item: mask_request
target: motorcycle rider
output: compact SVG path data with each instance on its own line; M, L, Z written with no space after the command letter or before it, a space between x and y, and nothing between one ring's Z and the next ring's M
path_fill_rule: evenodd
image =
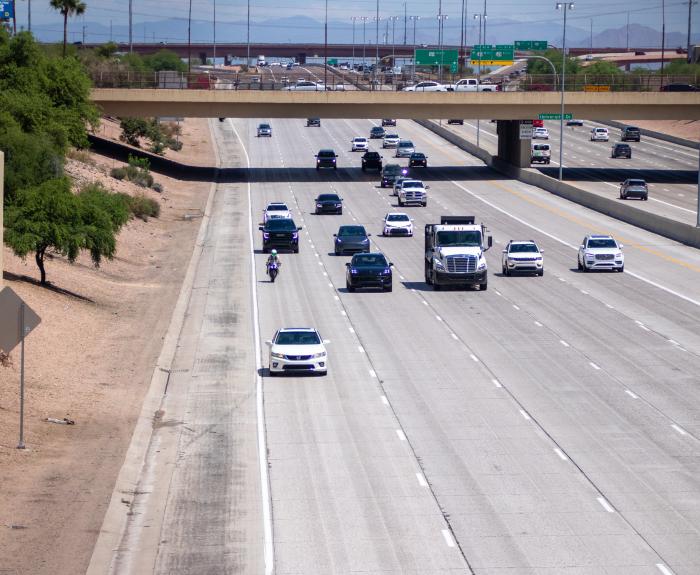
M272 249L270 255L267 260L266 265L266 269L269 276L269 269L271 264L275 263L279 269L281 267L281 263L279 259L278 254L276 249Z

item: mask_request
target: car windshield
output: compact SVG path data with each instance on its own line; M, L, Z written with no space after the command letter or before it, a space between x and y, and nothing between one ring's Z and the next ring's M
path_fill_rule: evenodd
M510 253L518 253L535 252L539 251L535 244L511 244L510 249Z
M387 261L383 254L363 254L353 256L352 263L353 266L365 265L374 266L380 266L387 267Z
M411 157L411 159L424 159L425 157L423 153L413 153Z
M340 201L340 199L338 195L334 194L320 194L317 199L317 201Z
M282 204L271 204L267 206L267 211L288 211L288 207L286 205Z
M452 246L477 247L481 245L481 234L479 231L467 230L451 230L449 231L439 231L437 234L438 245L447 247Z
M366 236L366 232L364 226L344 226L339 228L337 235L338 237L355 236Z
M401 147L413 147L413 143L409 141L403 141L399 143L400 148Z
M357 142L363 143L367 141L366 138L355 138L354 141Z
M333 150L320 150L318 154L319 157L335 157L335 154Z
M549 145L545 144L540 144L538 145L534 145L533 148L534 150L539 151L545 151L550 149Z
M631 186L646 186L646 182L643 180L628 180L628 185Z
M278 333L275 343L277 345L317 345L321 343L318 333L311 331L284 331Z
M387 175L395 175L401 173L401 166L393 164L388 165L383 168L383 173Z
M601 239L589 239L588 244L588 248L616 248L617 245L614 239L608 238Z
M261 129L270 129L270 125L268 124L260 124L259 127Z
M389 214L387 217L387 221L393 222L406 221L410 221L410 218L405 214Z
M641 130L637 127L627 127L626 126L625 131L632 132L637 132Z
M378 132L382 132L384 131L383 128L379 127L374 127L370 130L375 133Z
M402 188L406 189L407 188L424 188L424 185L422 181L407 180L402 182Z
M266 227L267 230L278 231L296 231L297 229L296 225L292 219L272 219L267 222Z
M377 152L366 152L365 157L367 159L378 159L379 157L379 153Z
M396 134L386 134L385 137L387 139L398 139L398 135Z

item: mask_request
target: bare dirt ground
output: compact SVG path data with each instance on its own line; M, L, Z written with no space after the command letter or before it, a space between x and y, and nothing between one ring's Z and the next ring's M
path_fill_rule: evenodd
M43 322L26 340L26 377L25 432L26 450L17 450L18 424L19 349L11 353L12 367L0 367L0 575L84 574L129 441L182 283L201 219L182 219L184 214L202 213L210 188L210 182L182 182L154 173L155 180L164 185L164 193L144 192L161 203L161 218L130 221L120 233L116 258L95 269L84 255L72 266L59 256L47 263L47 276L54 289L39 287L33 280L39 277L33 258L23 262L5 248L5 282L39 314ZM183 151L167 157L199 165L215 165L208 120L188 119L183 124ZM108 170L120 163L93 154L94 167L71 160L66 171L79 182L100 180L116 192L139 193L145 189L109 178ZM75 425L62 425L44 421L48 418L75 420Z
M635 125L645 129L656 131L697 142L700 142L700 121L686 120L632 120L623 122Z

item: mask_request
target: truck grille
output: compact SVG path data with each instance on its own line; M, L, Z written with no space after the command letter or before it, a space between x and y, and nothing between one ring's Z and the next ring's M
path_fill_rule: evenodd
M613 260L614 258L614 254L596 254L595 257L596 260L602 260L604 261L609 260Z
M454 256L447 256L446 261L446 268L448 272L457 273L472 273L476 272L477 262L476 256L470 255L456 255Z

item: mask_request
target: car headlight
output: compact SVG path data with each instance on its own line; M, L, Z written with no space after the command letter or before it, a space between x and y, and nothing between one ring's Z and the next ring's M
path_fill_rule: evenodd
M585 257L588 259L594 259L596 255L587 253L586 255L585 253Z
M363 243L364 244L369 242L368 238L364 238L361 243Z
M482 260L479 264L477 269L480 271L484 270L487 268L487 264L485 260Z
M271 357L275 358L282 359L284 358L284 354L279 353L275 352L271 352Z
M336 243L342 243L342 239L338 238L336 238Z
M623 254L621 252L614 255L616 256L614 257L618 259L623 257Z
M319 358L324 357L328 354L325 352L320 352L312 355L313 358Z
M442 263L439 259L434 258L433 263L434 266L437 270L444 271L444 266Z
M319 208L323 207L322 204L318 203L317 202L316 207Z

